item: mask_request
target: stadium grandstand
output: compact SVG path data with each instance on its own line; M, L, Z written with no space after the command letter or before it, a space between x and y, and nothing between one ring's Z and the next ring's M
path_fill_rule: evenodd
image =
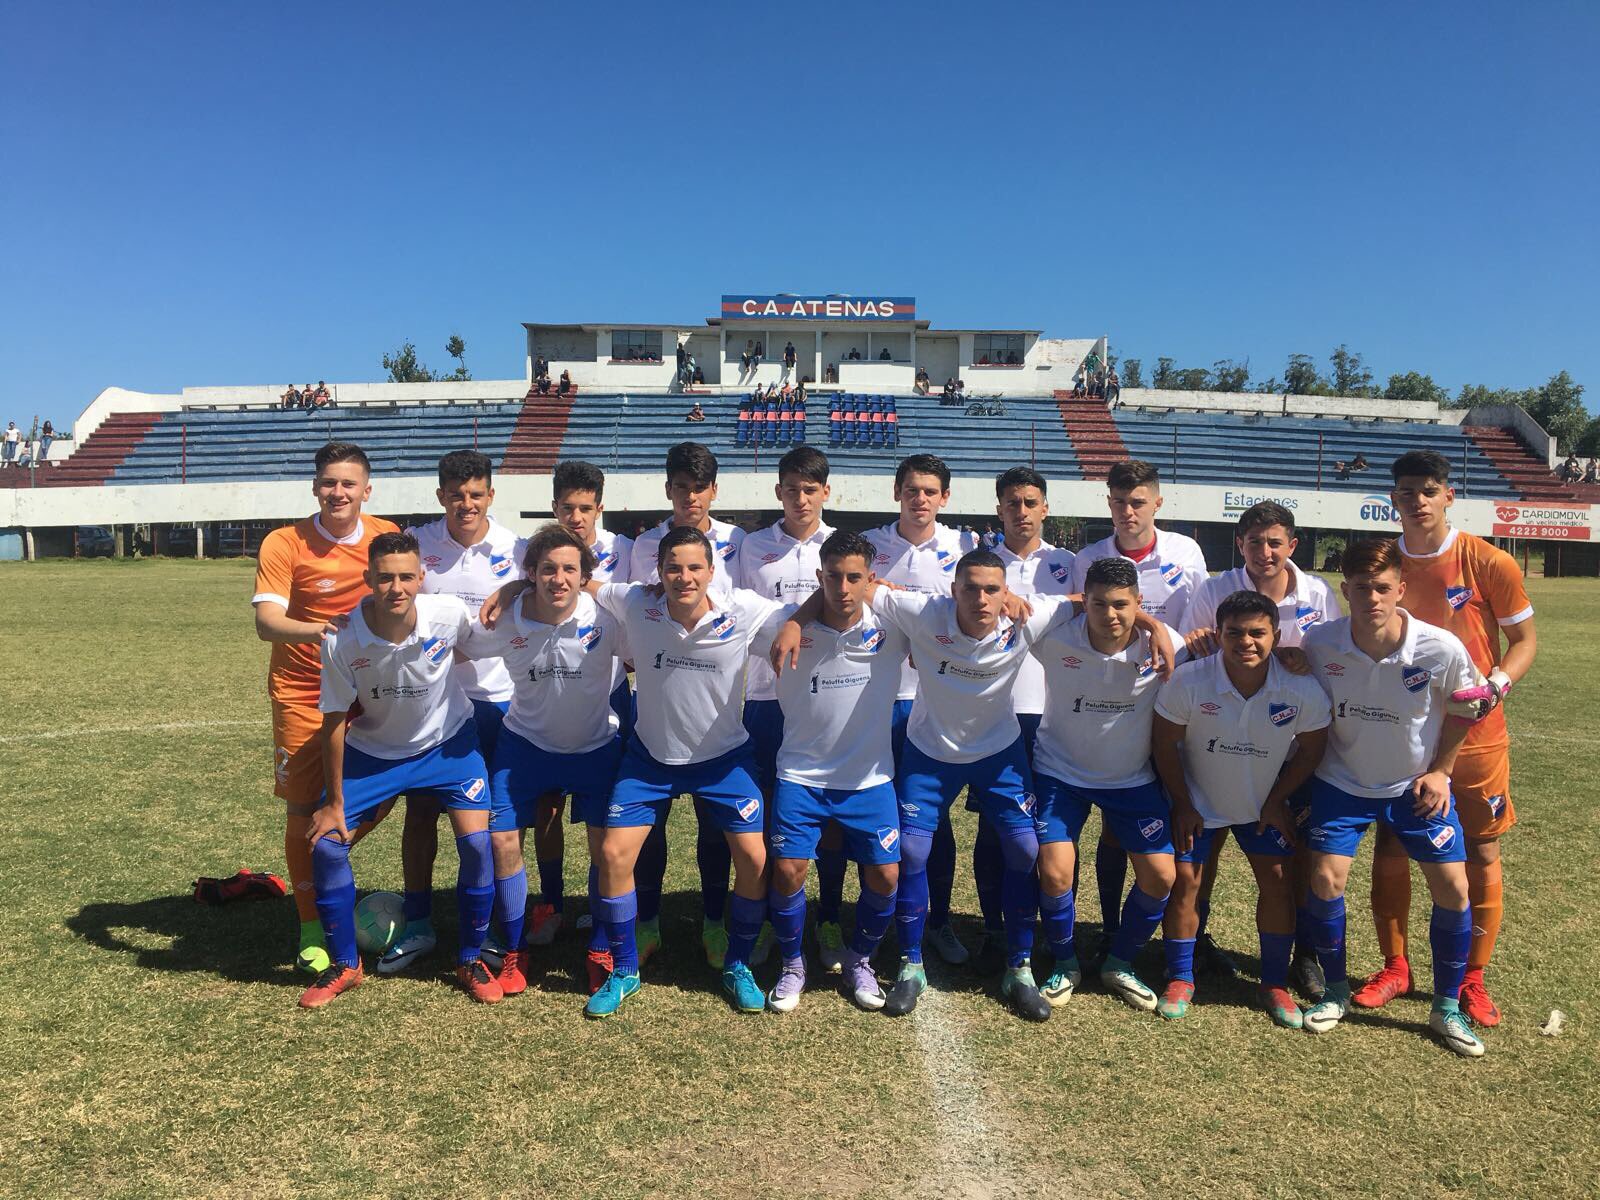
M1143 458L1161 469L1167 501L1161 518L1212 541L1247 504L1270 497L1291 507L1306 530L1342 536L1397 528L1387 502L1387 463L1407 449L1435 449L1456 466L1457 525L1482 535L1563 544L1562 571L1596 572L1590 508L1598 489L1558 481L1553 440L1521 408L1449 410L1430 403L1335 397L1103 388L1107 338L1049 339L1038 329L935 329L906 297L736 295L701 323L608 322L524 325L525 373L519 381L333 384L330 407L284 409L280 385L188 388L165 396L109 388L89 405L45 461L0 473L0 556L71 553L75 527L144 528L142 543L163 548L168 527L196 528L181 544L191 553L251 544L226 529L270 526L303 514L307 463L324 441L349 440L363 445L376 468L375 509L397 515L432 511L435 463L445 449L475 447L495 461L502 504L531 522L549 511L549 472L561 459L586 459L606 469L609 521L622 531L663 511L660 470L668 446L687 439L708 444L721 461L719 511L751 519L772 508L772 470L786 449L803 441L826 451L833 466L833 512L866 520L894 510L888 477L905 454L935 453L953 469L951 520L993 519L993 475L1022 462L1050 478L1053 515L1104 520L1104 471L1119 458ZM704 420L685 418L697 401Z

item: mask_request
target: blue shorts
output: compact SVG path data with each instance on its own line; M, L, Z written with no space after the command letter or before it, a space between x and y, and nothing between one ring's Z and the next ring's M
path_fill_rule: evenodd
M605 806L614 784L621 743L617 738L587 753L558 754L545 751L512 730L502 731L490 778L492 799L491 832L505 832L534 825L540 797L552 792L572 794L572 820L601 825Z
M754 757L756 779L764 796L771 797L777 784L776 759L783 740L784 719L779 700L746 700L743 710L743 725L749 735Z
M843 832L846 852L851 861L873 865L900 861L898 816L895 789L892 783L884 783L858 791L813 787L779 779L772 803L770 844L775 857L814 860L822 830L830 820L838 823Z
M1453 795L1444 816L1418 817L1412 809L1413 797L1409 790L1391 799L1375 799L1353 796L1319 778L1313 780L1311 814L1306 844L1316 852L1353 858L1369 825L1376 820L1388 825L1413 861L1436 863L1465 862L1465 838Z
M974 762L954 764L933 759L907 740L896 783L902 832L933 833L964 786L978 796L982 814L1002 833L1013 830L1034 834L1036 803L1021 736L1009 748Z
M1031 772L1033 765L1037 731L1042 719L1042 714L1017 714L1027 761ZM964 808L970 812L981 812L981 805L973 792L969 791Z
M1231 833L1242 851L1249 855L1289 857L1294 850L1277 829L1269 826L1264 833L1257 834L1255 821L1227 826L1203 829L1195 838L1190 852L1176 852L1175 861L1192 864L1203 863L1207 860L1218 835L1225 830Z
M620 682L613 690L609 700L610 706L619 718L619 738L624 745L631 739L637 715L635 696L629 686L626 676Z
M666 815L672 799L688 793L703 801L706 813L720 830L734 833L763 832L763 802L753 774L753 761L749 741L726 754L704 762L675 766L656 762L635 738L626 745L603 820L605 828L651 826Z
M908 699L896 699L893 706L891 722L891 738L892 752L897 778L900 772L900 767L906 743L906 730L914 700Z
M493 762L503 721L510 702L473 699L472 703L480 753L486 762Z
M1167 798L1155 781L1126 788L1105 789L1081 788L1043 773L1033 776L1038 802L1036 828L1040 844L1078 841L1092 804L1101 809L1103 824L1112 830L1119 843L1132 854L1174 854Z
M424 791L433 793L444 808L455 810L489 810L490 804L489 774L477 746L477 733L472 720L465 721L451 737L428 751L400 760L378 758L346 745L343 768L343 793L346 825L352 829L374 814L381 805L407 792Z

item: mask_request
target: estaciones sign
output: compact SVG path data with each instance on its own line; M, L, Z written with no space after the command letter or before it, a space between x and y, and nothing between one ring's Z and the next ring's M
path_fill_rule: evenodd
M793 295L723 295L720 313L724 319L766 318L839 321L905 321L915 319L915 298L909 297L801 296Z

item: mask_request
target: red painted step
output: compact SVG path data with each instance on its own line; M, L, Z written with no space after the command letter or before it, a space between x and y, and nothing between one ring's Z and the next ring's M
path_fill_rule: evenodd
M1130 455L1104 400L1090 397L1073 397L1070 391L1056 390L1054 394L1066 433L1086 479L1100 479L1114 463L1128 459Z
M65 459L33 470L11 469L0 471L0 487L29 487L98 486L104 484L116 470L142 443L148 431L162 419L162 413L121 413L111 415Z
M497 469L504 474L536 474L551 471L557 463L577 388L563 396L549 395L541 396L531 389L526 395L504 457Z
M1468 435L1522 499L1553 502L1570 503L1579 498L1571 486L1563 483L1550 471L1546 463L1532 453L1515 433L1505 428L1482 426L1464 426Z

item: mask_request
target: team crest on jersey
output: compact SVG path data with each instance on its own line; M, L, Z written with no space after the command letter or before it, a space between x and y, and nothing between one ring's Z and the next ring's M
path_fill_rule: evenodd
M900 837L898 828L886 826L877 828L875 835L876 839L883 850L889 851L896 845Z
M370 666L370 660L366 658L358 658L350 664L352 669L362 669Z
M1156 842L1161 836L1165 827L1165 822L1159 818L1148 818L1140 821L1138 828L1141 835L1147 842Z
M1137 676L1141 678L1147 677L1154 673L1155 665L1153 658L1147 657L1138 665Z
M601 627L589 625L590 626L579 626L577 630L578 640L586 652L590 652L600 641L602 637Z
M519 635L510 639L510 646L516 649L521 649L526 647L529 641L525 636Z
M654 622L659 622L663 616L662 610L655 608L648 608L644 610L644 614L647 619Z
M1487 798L1486 803L1490 810L1493 818L1497 819L1502 815L1506 802L1506 798L1504 794L1496 794Z
M1275 726L1283 726L1293 721L1299 712L1299 707L1295 705L1268 703L1268 713L1270 722Z
M936 635L936 639L940 644L947 645L953 645L953 639L947 635L939 634Z
M1221 706L1213 702L1204 702L1198 706L1202 712L1211 715L1215 715L1221 711Z
M936 550L935 554L936 560L941 570L947 573L951 573L955 570L956 562L955 558L948 551L942 550Z
M760 809L760 798L750 798L741 802L736 806L736 810L741 820L750 821Z
M1059 563L1052 563L1048 565L1050 573L1059 583L1066 583L1071 570L1067 564Z
M727 542L717 541L715 545L716 554L723 559L730 559L735 552L735 548L731 541Z
M421 643L424 657L431 663L437 664L445 659L450 653L451 647L448 641L442 638L426 638Z
M464 790L464 795L469 800L476 800L483 791L485 786L485 781L481 778L475 778Z
M1296 614L1296 626L1302 634L1313 626L1322 621L1323 613L1321 609L1304 606L1298 606Z
M709 633L720 640L727 640L733 633L736 623L734 614L725 614L712 623Z
M883 629L871 628L862 630L861 645L864 650L870 653L876 653L881 647L884 637Z
M491 555L490 562L490 570L492 575L497 578L505 578L511 573L512 565L511 559L505 556Z
M1002 632L996 643L997 649L1001 652L1007 652L1011 650L1016 641L1018 632L1017 628L1014 624Z
M1069 655L1062 658L1062 665L1070 669L1078 669L1082 664L1082 660L1074 656Z
M1344 667L1341 663L1335 662L1330 662L1324 665L1325 674L1338 677L1344 675Z
M1446 588L1446 599L1453 611L1458 611L1474 599L1474 591L1470 586L1461 585Z
M1417 693L1427 688L1432 673L1426 667L1418 666L1404 671L1402 677L1403 686L1411 693Z
M609 573L617 563L618 557L614 551L609 551L597 558L597 568L602 571Z
M1269 827L1268 832L1274 843L1281 849L1286 851L1290 849L1290 846L1280 831L1274 827Z
M1429 840L1436 849L1443 850L1450 846L1455 838L1455 831L1453 827L1447 825L1441 827L1429 835Z
M1169 586L1176 584L1183 574L1182 565L1175 563L1163 565L1160 571L1160 578Z
M1037 806L1037 800L1032 792L1024 792L1019 795L1017 802L1019 807L1027 816L1032 817L1036 814Z

